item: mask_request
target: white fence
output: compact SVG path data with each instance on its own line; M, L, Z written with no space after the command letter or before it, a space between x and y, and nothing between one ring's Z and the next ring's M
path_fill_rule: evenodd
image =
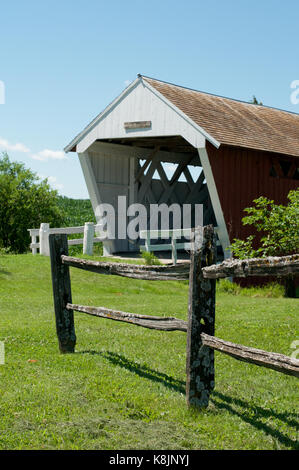
M29 233L31 237L31 242L30 247L33 254L36 254L38 249L40 254L47 256L50 254L49 249L49 234L78 234L83 233L83 238L74 239L68 240L68 246L83 244L83 254L93 255L93 244L96 242L100 242L104 239L100 237L95 237L95 231L98 226L90 222L86 222L84 226L74 227L50 228L48 223L42 223L39 229L28 229ZM39 238L39 241L36 239Z
M156 230L148 231L144 230L140 231L140 238L145 240L145 251L151 252L158 251L167 251L171 250L172 254L172 263L175 264L177 263L177 250L183 249L186 250L191 250L191 242L181 242L176 241L182 238L190 238L192 229L188 228L186 229L164 230ZM172 243L166 244L151 244L150 240L158 238L165 239L170 239ZM214 231L217 233L218 227L214 227ZM220 245L220 243L217 239L217 245Z
M38 249L41 255L49 256L49 234L78 234L83 233L83 238L74 239L68 240L68 246L83 244L83 254L93 255L93 243L104 241L107 243L107 239L102 230L102 225L95 225L90 222L86 222L84 226L74 227L50 228L49 223L42 223L39 229L28 229L31 239L30 248L35 255ZM140 239L145 239L145 250L149 252L160 251L172 251L172 263L177 264L177 250L191 250L191 241L177 242L183 238L191 238L191 228L186 229L164 230L140 231ZM159 239L170 239L171 243L151 244L151 239ZM102 237L94 237L96 231L100 231L103 235ZM214 227L215 232L217 233L218 227ZM221 244L217 239L217 245Z

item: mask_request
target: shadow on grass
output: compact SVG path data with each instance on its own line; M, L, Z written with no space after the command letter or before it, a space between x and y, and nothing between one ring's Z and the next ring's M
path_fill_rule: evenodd
M295 449L299 449L299 444L287 436L277 429L263 422L262 420L272 418L277 419L298 430L299 422L294 418L298 415L294 413L278 413L273 410L260 407L239 398L231 397L217 391L213 391L210 400L216 409L225 410L231 414L236 416L245 422L253 426L257 429L274 438L280 443L288 447ZM162 384L169 389L173 390L180 393L185 394L185 382L174 378L166 374L150 368L137 362L128 359L122 355L108 351L106 352L100 352L92 350L85 350L77 353L95 355L99 355L108 360L113 364L126 369L139 376ZM237 411L236 406L242 408Z
M258 406L255 406L243 400L229 397L219 392L214 391L210 400L216 408L223 409L236 416L257 429L262 431L276 439L280 443L292 449L299 449L299 445L298 441L295 441L290 438L277 429L272 427L268 424L264 423L261 419L276 418L290 426L295 428L298 431L299 424L297 420L288 417L296 416L295 413L278 413L273 410L268 410ZM238 411L233 405L241 406L242 410Z
M11 276L11 272L7 271L0 266L0 275L7 275Z
M134 361L127 359L125 356L107 351L108 352L99 352L91 350L92 351L82 351L81 354L100 355L114 364L130 371L141 377L146 378L155 382L162 383L166 387L180 393L185 394L185 383L170 376L150 368L148 366L142 365Z

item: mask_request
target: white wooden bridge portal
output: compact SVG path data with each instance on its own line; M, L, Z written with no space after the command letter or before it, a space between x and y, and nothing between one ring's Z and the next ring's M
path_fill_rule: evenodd
M140 203L147 207L151 204L191 204L191 224L194 224L194 204L203 204L203 224L218 226L218 234L222 256L228 257L229 237L220 204L206 148L207 139L216 147L218 143L192 120L152 86L146 77L139 77L113 102L82 131L65 149L66 152L77 152L80 161L95 214L98 206L104 203L113 204L117 216L128 218L125 210L117 215L117 200L118 196L126 196L127 204ZM117 239L113 241L104 242L106 253L134 251L139 250L139 243L128 239ZM165 167L169 163L174 164L171 177ZM190 169L197 167L196 173Z

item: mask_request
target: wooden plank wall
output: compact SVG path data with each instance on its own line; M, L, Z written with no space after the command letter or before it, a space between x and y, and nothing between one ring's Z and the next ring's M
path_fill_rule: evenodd
M124 155L120 157L106 151L101 153L95 152L89 152L91 162L102 203L107 203L112 204L115 210L116 218L116 222L118 217L117 206L118 196L126 196L128 202L130 199L130 176L131 166L135 164L135 160ZM112 244L112 251L114 252L118 251L122 252L130 251L132 248L127 240L115 240ZM127 218L125 214L119 214L126 219L125 220L127 225Z
M299 167L299 159L294 157L287 157L276 154L236 148L224 146L217 149L208 143L207 149L217 188L229 235L231 241L235 238L244 238L251 233L251 228L247 226L243 226L241 220L245 215L244 208L252 206L253 199L263 196L274 199L276 203L283 204L287 203L287 195L290 190L298 188L299 184L299 180L294 179L282 176L276 177L270 176L270 172L273 165L279 170L277 166L280 160L285 160L291 162Z

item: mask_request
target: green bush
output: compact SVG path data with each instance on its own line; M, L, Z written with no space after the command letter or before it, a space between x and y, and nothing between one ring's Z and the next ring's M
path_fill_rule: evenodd
M280 256L291 254L299 251L299 189L289 191L288 198L289 202L286 206L275 204L273 200L263 197L254 200L255 206L243 210L249 214L242 219L243 225L251 225L262 234L258 243L255 235L251 235L244 240L235 239L230 248L235 257L242 259L257 257Z
M42 181L39 180L38 176L29 169L27 169L23 163L15 162L11 162L7 154L3 154L0 158L0 248L9 249L14 252L21 253L26 251L29 247L30 239L27 229L39 227L42 222L48 222L54 227L61 225L64 218L64 214L57 204L57 191L51 189L46 179Z
M141 249L140 252L141 252L140 256L144 259L146 265L160 265L162 264L159 259L155 256L153 252L148 252L144 250Z
M254 200L255 206L243 210L249 214L242 219L243 225L252 225L256 231L262 233L258 241L254 234L249 236L244 240L235 239L230 248L234 256L240 259L265 257L270 256L284 256L299 252L299 189L289 191L288 198L289 202L286 206L275 204L273 200L263 197ZM298 288L295 283L294 275L288 275L284 280L286 297L298 297Z

